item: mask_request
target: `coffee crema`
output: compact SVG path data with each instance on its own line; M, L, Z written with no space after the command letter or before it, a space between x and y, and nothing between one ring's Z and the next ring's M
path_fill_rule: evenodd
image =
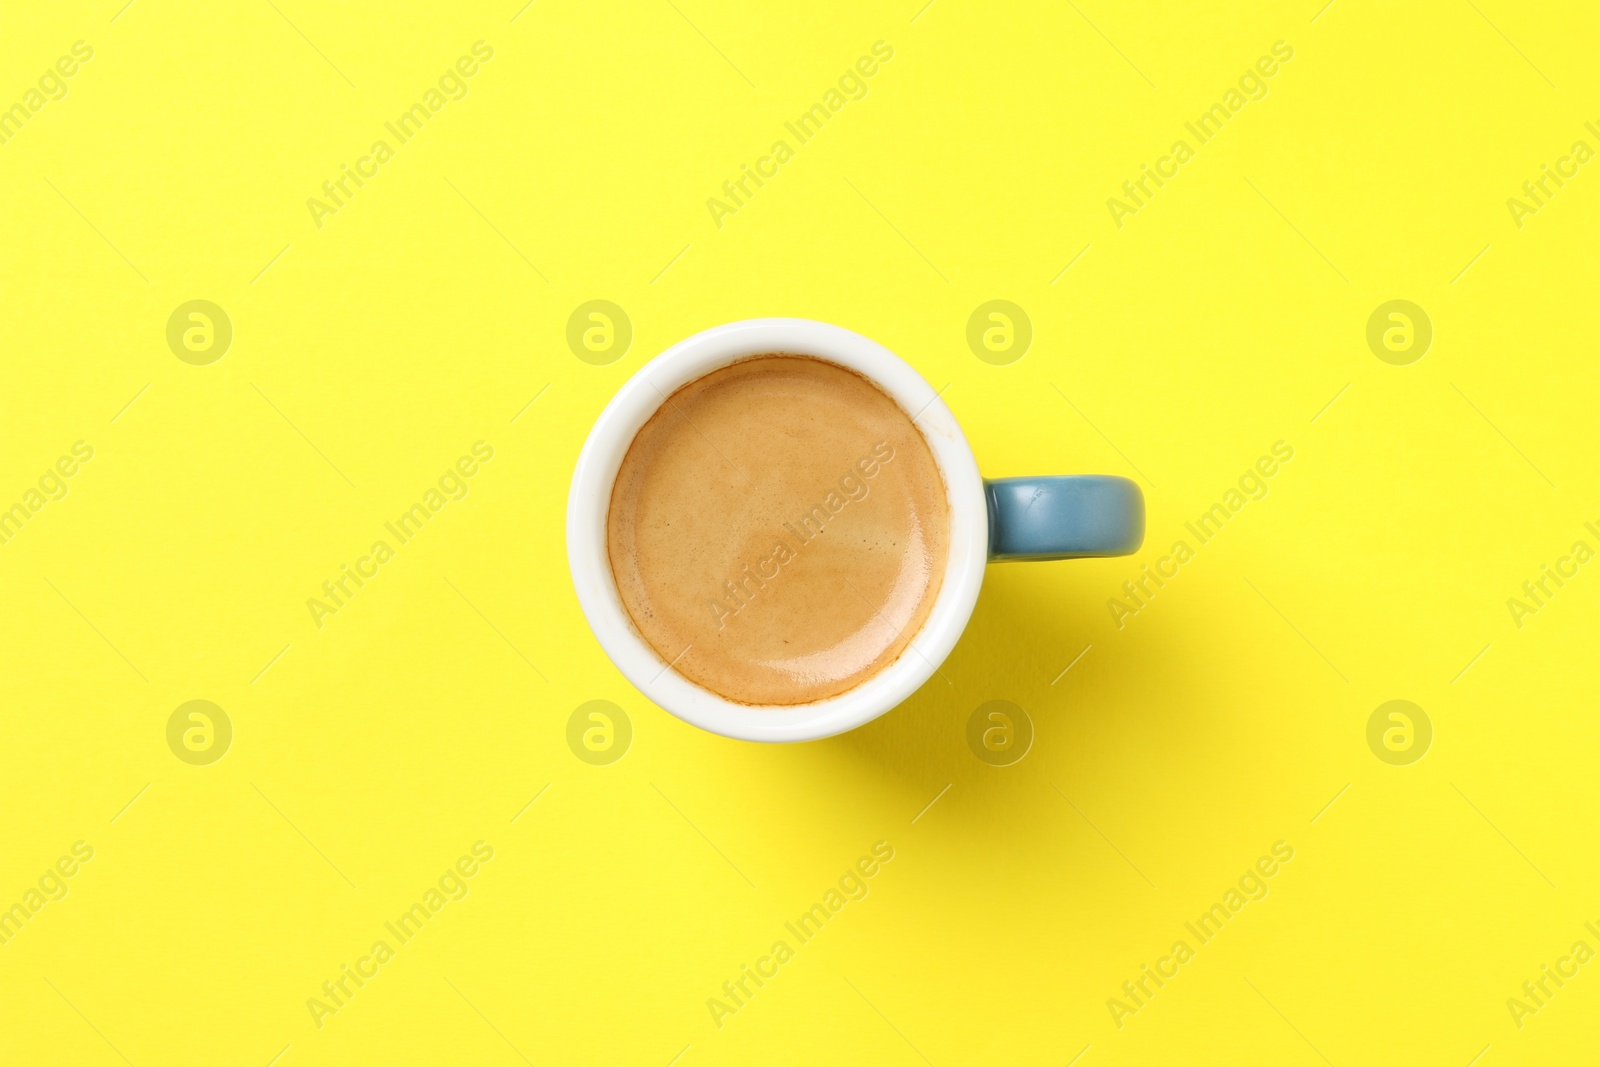
M629 447L613 487L607 526L609 560L618 592L635 626L663 661L691 681L727 699L750 705L800 705L839 695L868 680L900 658L925 622L941 588L949 550L950 514L944 478L923 435L893 399L856 372L809 356L773 354L752 357L711 372L677 390L643 426Z

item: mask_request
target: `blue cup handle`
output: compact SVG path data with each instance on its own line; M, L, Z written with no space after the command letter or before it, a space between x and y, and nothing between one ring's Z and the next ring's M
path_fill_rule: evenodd
M1135 553L1142 545L1145 525L1144 499L1140 488L1129 479L1102 475L1028 477L985 480L990 536L990 561L1041 560L1118 556Z

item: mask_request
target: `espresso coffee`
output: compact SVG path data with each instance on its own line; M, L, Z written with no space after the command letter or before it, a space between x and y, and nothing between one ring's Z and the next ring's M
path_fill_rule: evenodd
M944 479L927 442L906 412L868 379L832 363L802 355L755 356L709 373L672 393L633 439L614 484L608 519L608 555L617 590L636 628L662 660L689 680L727 699L750 705L798 705L850 691L897 660L924 624L938 595L947 561L951 522Z

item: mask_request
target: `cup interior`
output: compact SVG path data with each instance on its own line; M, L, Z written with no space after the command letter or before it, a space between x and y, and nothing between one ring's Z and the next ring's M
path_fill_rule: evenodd
M935 389L913 367L876 342L838 326L800 319L759 319L718 326L679 342L647 363L627 381L597 419L580 454L569 495L567 531L569 565L584 615L610 658L635 687L661 707L692 724L731 738L772 742L817 739L854 728L899 704L933 676L956 642L975 605L988 551L987 505L975 460L956 420ZM717 369L750 356L775 353L808 356L841 365L866 377L900 405L924 436L944 478L951 525L948 557L943 581L927 620L898 659L847 692L807 704L778 706L744 705L697 685L671 668L635 628L615 585L607 550L607 522L613 485L624 458L637 433L675 390Z

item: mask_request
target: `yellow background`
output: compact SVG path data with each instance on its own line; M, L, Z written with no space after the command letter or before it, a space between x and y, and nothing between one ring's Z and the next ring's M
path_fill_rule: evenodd
M1600 520L1594 473L1596 164L1517 228L1505 203L1600 120L1594 13L1497 1L1208 5L839 3L785 8L695 0L312 4L306 1L8 4L0 18L0 103L16 101L78 39L96 53L0 152L0 503L9 507L78 439L96 455L1 551L0 905L10 906L80 838L96 855L0 952L0 1062L21 1064L742 1063L1551 1063L1594 1047L1600 968L1592 963L1518 1029L1505 1003L1600 920L1594 685L1600 569L1591 564L1518 629L1505 603ZM1147 547L1134 559L992 567L969 630L932 684L876 723L822 743L763 748L699 732L644 701L608 662L580 617L563 554L565 492L579 445L604 402L649 356L703 327L764 314L835 321L885 343L943 388L988 476L1102 471L1136 477L1149 499ZM305 603L479 439L495 458L346 608L317 629ZM336 1015L314 1026L306 1004L479 839L496 858ZM1280 839L1296 852L1254 902L1120 1030L1106 1005ZM1280 439L1296 457L1120 631L1106 603ZM495 58L322 229L305 205L479 39ZM1295 58L1120 230L1105 204L1280 39ZM852 903L719 1030L706 1005L880 839L896 854ZM720 230L705 204L880 39L895 57ZM1364 340L1372 309L1399 297L1425 308L1436 336L1419 363L1387 366ZM981 763L964 740L973 709L996 698L1025 708L1037 737L1014 766ZM967 316L996 297L1025 308L1036 336L1020 362L993 367L966 347ZM190 767L166 746L167 717L191 698L225 708L236 735L219 763ZM610 767L580 763L564 739L573 708L614 700L633 722L632 750ZM567 316L591 298L619 303L635 330L625 358L597 368L568 350ZM1435 729L1423 760L1390 767L1367 748L1367 717L1391 698L1418 703ZM167 317L192 298L223 306L235 336L222 360L192 367L166 347Z

